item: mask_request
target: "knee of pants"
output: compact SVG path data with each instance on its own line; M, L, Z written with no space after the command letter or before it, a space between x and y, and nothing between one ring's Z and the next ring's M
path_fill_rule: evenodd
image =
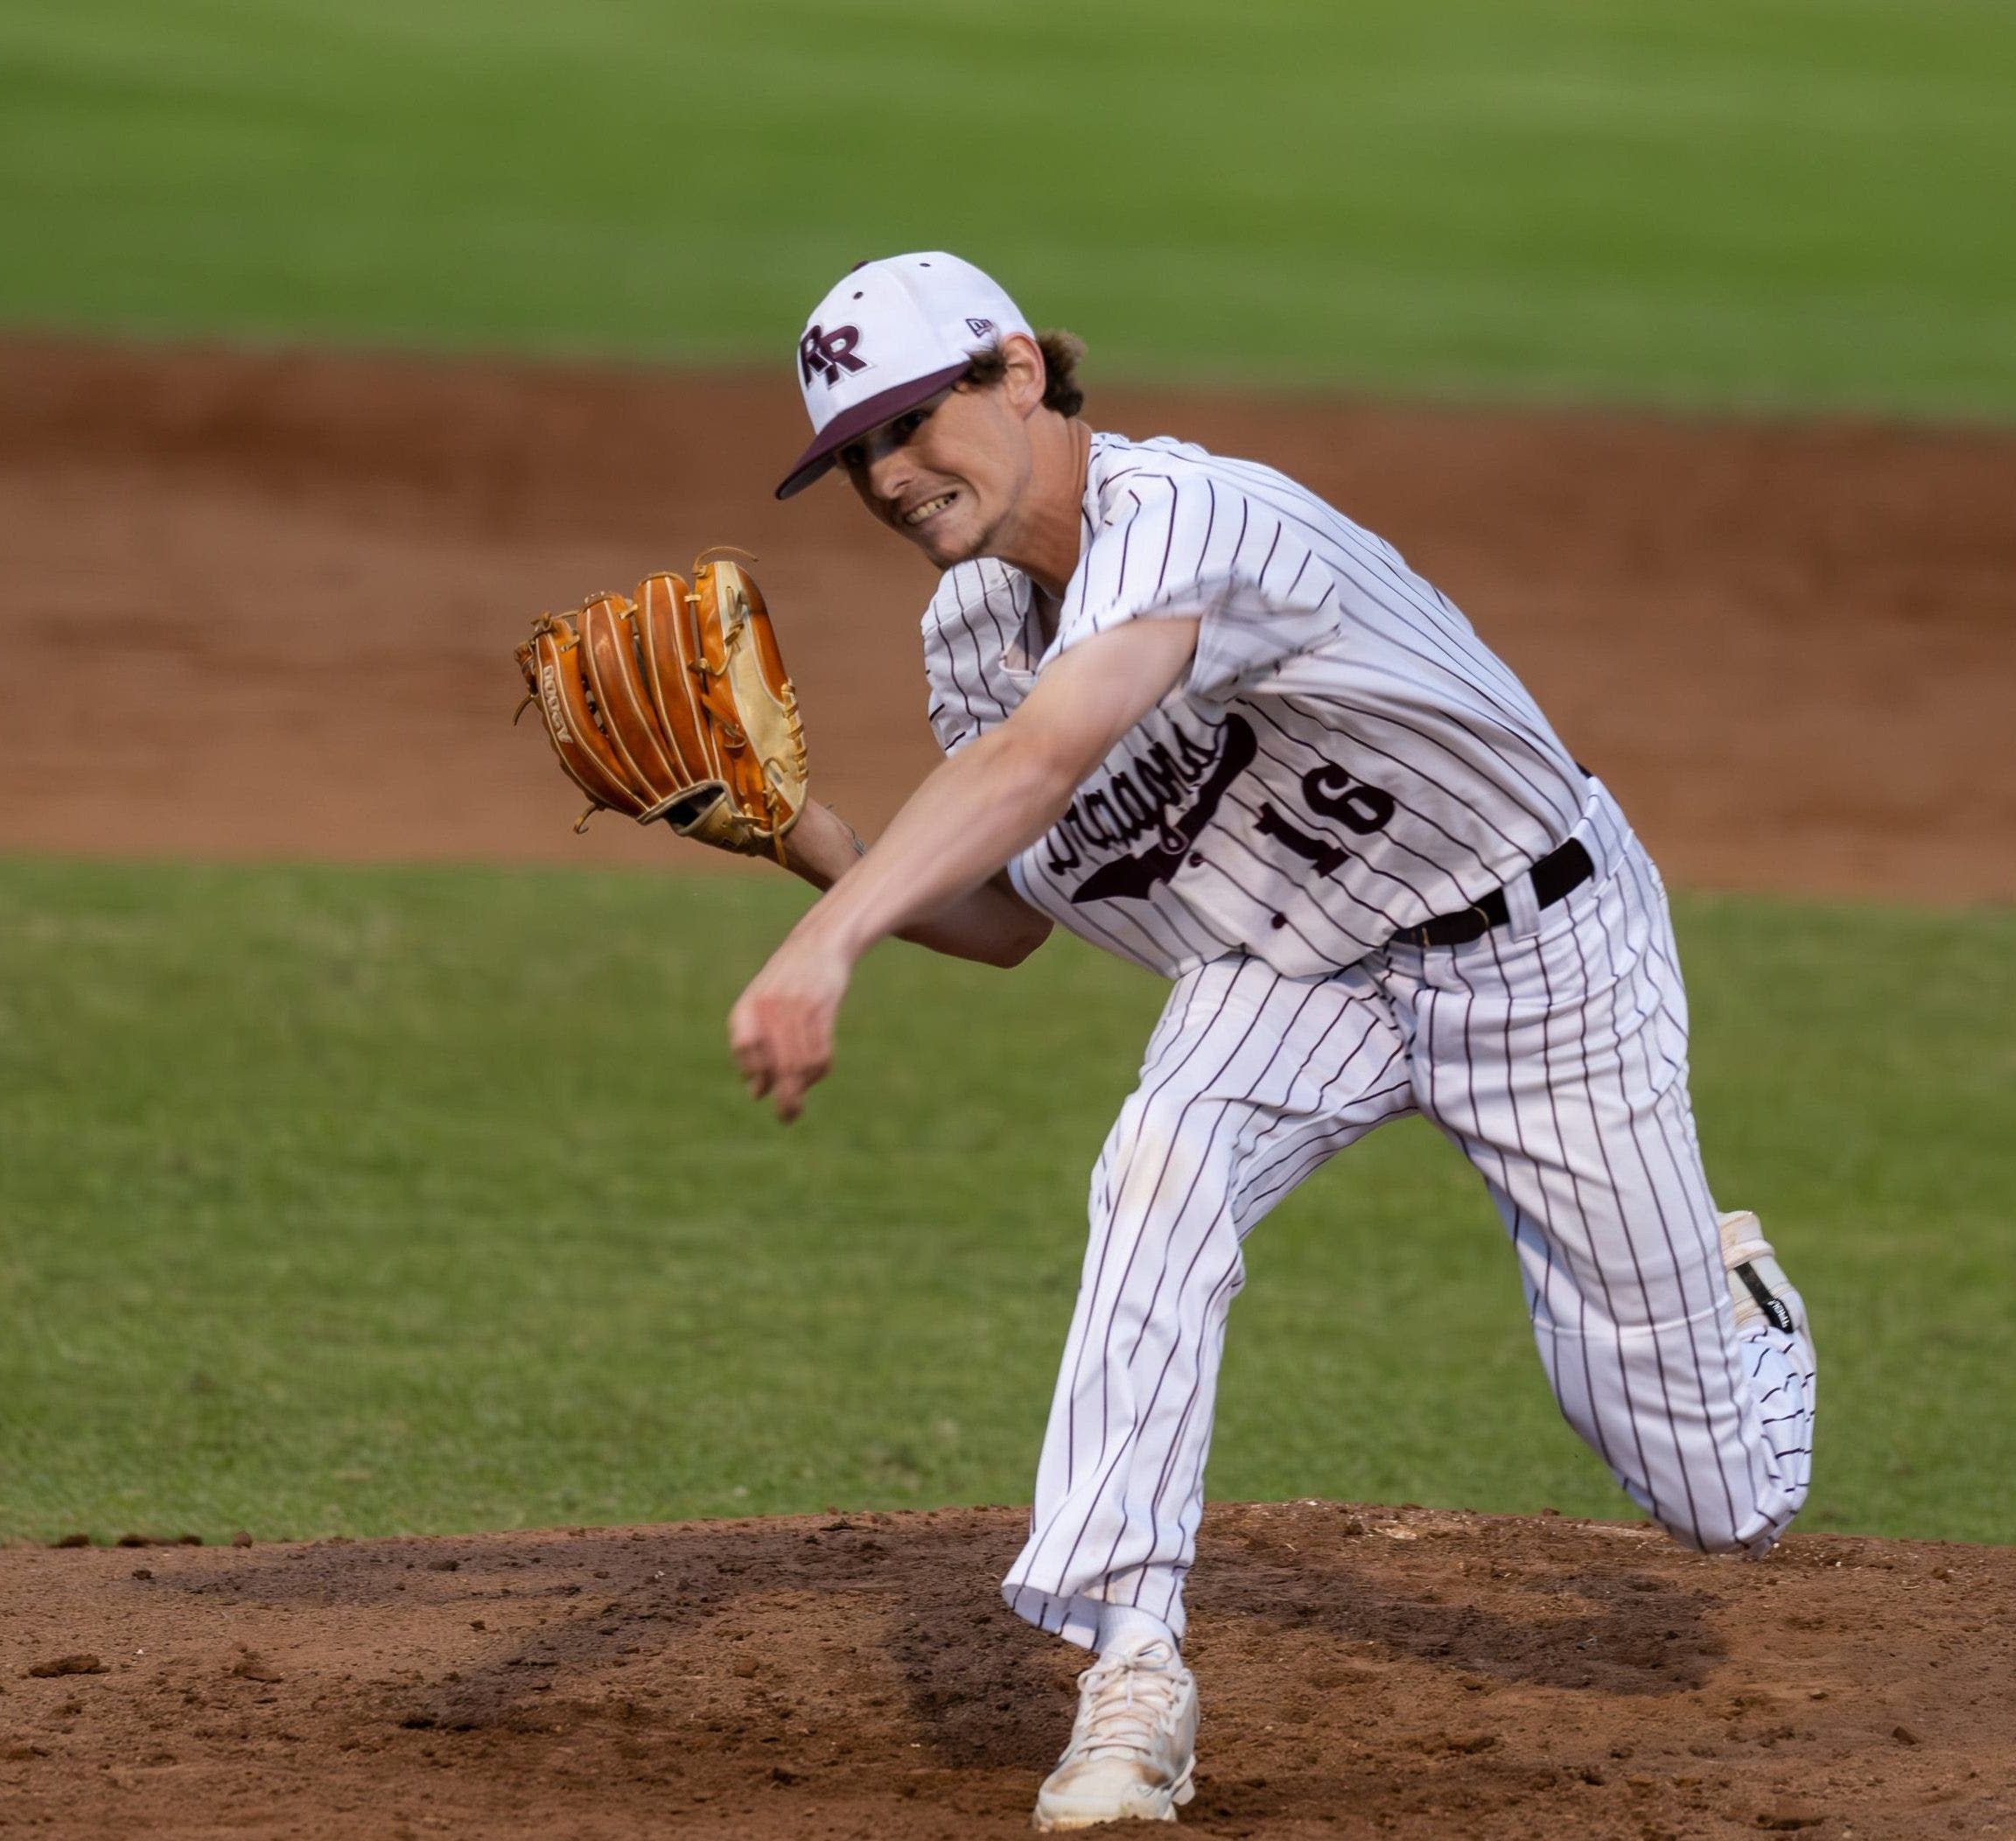
M1802 1505L1807 1493L1803 1480L1762 1452L1724 1450L1695 1452L1674 1466L1672 1452L1657 1466L1658 1486L1619 1466L1616 1453L1611 1453L1612 1468L1633 1500L1678 1544L1699 1552L1760 1557L1777 1542Z
M1712 1386L1713 1376L1697 1376L1685 1348L1670 1348L1662 1362L1649 1344L1619 1342L1599 1345L1543 1336L1539 1347L1560 1410L1572 1427L1604 1462L1634 1502L1679 1544L1699 1551L1763 1553L1776 1540L1803 1502L1804 1471L1773 1450L1754 1416L1745 1417L1739 1393L1722 1394ZM1688 1383L1669 1392L1663 1376L1685 1376ZM1641 1358L1634 1364L1616 1359L1629 1353Z
M1752 1503L1740 1521L1720 1516L1709 1516L1695 1522L1665 1518L1654 1512L1654 1517L1665 1532L1678 1544L1691 1550L1711 1554L1735 1554L1760 1559L1779 1541L1800 1504L1788 1498L1774 1503Z

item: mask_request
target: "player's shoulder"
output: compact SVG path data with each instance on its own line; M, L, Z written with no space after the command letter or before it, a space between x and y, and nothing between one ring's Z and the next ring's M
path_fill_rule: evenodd
M1087 512L1100 526L1138 514L1151 500L1164 498L1186 480L1194 480L1215 458L1199 444L1166 435L1138 440L1117 433L1101 431L1093 434L1088 460Z
M1087 519L1097 536L1116 532L1139 518L1211 517L1272 487L1295 489L1294 482L1260 463L1220 455L1194 442L1165 435L1138 440L1116 433L1095 433L1088 467Z
M984 557L956 564L943 572L923 614L922 627L928 641L951 630L972 627L976 622L995 621L1019 607L1028 583L1023 572L996 558Z
M1310 486L1265 462L1222 454L1169 436L1136 442L1118 436L1095 436L1086 509L1088 550L1123 553L1138 535L1183 536L1196 542L1199 557L1217 554L1213 540L1230 537L1235 556L1243 551L1247 537L1253 536L1261 552L1287 557L1318 550L1328 556L1370 550L1397 564L1398 552Z

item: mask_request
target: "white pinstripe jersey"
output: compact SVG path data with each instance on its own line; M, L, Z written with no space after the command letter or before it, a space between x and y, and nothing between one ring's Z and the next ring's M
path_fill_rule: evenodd
M1091 439L1081 560L1062 596L1054 641L1037 654L1033 583L1018 569L986 559L947 570L922 621L932 724L948 754L1007 718L1050 661L1091 635L1136 618L1200 616L1199 647L1186 679L1114 747L1053 830L1009 865L1023 899L1075 933L1168 977L1235 951L1250 952L1289 976L1317 976L1360 959L1401 928L1466 906L1564 842L1582 812L1585 779L1527 692L1446 597L1408 568L1393 548L1277 471L1162 437L1144 443L1098 432Z

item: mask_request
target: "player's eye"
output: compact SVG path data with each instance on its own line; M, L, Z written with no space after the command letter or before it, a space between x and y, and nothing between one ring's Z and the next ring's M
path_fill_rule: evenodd
M936 405L934 402L891 420L879 438L872 438L877 452L892 452L903 446L928 419ZM849 443L836 451L836 458L842 466L850 471L858 471L870 464L870 441Z

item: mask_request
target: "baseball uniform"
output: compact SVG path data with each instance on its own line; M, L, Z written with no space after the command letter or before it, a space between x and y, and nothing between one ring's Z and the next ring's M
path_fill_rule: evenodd
M1418 1111L1476 1166L1514 1241L1537 1348L1562 1410L1644 1510L1690 1545L1761 1551L1786 1527L1807 1490L1815 1388L1810 1341L1768 1320L1739 1334L1687 1091L1686 1007L1662 885L1609 792L1572 760L1529 695L1452 605L1386 544L1278 472L1174 441L1091 438L1080 559L1046 639L1033 583L1007 564L983 560L948 570L922 623L934 727L948 753L1007 718L1052 658L1129 620L1201 617L1187 678L1117 745L1056 825L1010 865L1021 897L1072 932L1174 981L1171 997L1091 1180L1091 1238L1040 1466L1031 1536L1004 1586L1010 1605L1041 1627L1090 1645L1102 1603L1140 1606L1181 1633L1227 1312L1243 1280L1243 1238L1293 1185L1378 1124ZM1476 936L1439 945L1410 930L1470 912ZM1480 924L1494 894L1503 922Z
M1195 620L1198 638L1185 676L1082 782L1063 816L1007 865L1020 900L1050 920L1172 982L1170 998L1091 1179L1089 1242L1038 1474L1031 1534L1004 1587L1022 1616L1117 1659L1084 1676L1079 1734L1038 1802L1040 1825L1074 1825L1109 1809L1165 1817L1188 1792L1194 1695L1176 1662L1228 1311L1243 1280L1243 1240L1275 1202L1335 1153L1383 1122L1415 1112L1432 1121L1477 1167L1512 1239L1538 1351L1562 1410L1639 1505L1680 1539L1704 1550L1762 1551L1796 1514L1808 1488L1816 1382L1802 1310L1748 1217L1719 1217L1703 1171L1687 1088L1687 1010L1662 884L1609 791L1574 761L1514 674L1394 549L1280 472L1176 441L1089 434L1074 567L1054 599L1007 561L979 559L947 569L922 621L932 724L950 755L1009 720L1049 665L1088 640L1138 620ZM777 489L786 498L856 450L858 484L871 480L866 452L963 378L975 355L1031 330L992 279L942 251L862 264L820 301L796 349L813 439ZM1162 1708L1154 1741L1128 1742L1147 1802L1107 1786L1073 1803L1076 1755L1091 1761L1150 1676ZM1044 508L1068 550L1069 492Z

